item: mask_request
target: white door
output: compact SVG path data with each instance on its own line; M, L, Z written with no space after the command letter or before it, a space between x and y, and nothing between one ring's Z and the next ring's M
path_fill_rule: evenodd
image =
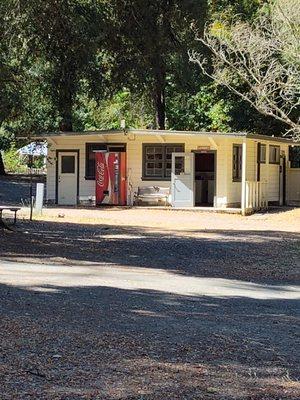
M77 191L78 179L77 181L78 173L77 175L78 167L78 157L77 152L59 152L58 155L58 205L77 205Z
M195 197L195 190L194 157L194 153L172 153L172 163L171 184L172 206L175 207L193 207L195 203L194 199Z

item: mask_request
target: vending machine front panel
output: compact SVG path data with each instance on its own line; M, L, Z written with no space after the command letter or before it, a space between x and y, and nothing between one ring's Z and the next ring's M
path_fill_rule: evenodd
M96 205L108 204L109 205L126 205L127 190L126 179L126 153L96 151L96 155L95 159L96 165Z

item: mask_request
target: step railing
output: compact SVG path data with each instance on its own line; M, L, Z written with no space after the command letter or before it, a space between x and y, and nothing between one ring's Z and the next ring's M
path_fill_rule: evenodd
M253 181L246 181L246 183L245 206L246 210L250 210L254 211L269 207L268 206L268 197L267 193L268 189L267 182L263 181L259 182Z

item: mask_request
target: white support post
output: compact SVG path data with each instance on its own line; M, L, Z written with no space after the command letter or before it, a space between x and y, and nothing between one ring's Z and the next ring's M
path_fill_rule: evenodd
M36 197L35 206L35 210L34 210L36 215L41 215L42 213L43 204L44 194L44 184L42 183L37 183L36 190Z
M246 189L247 191L246 182L246 175L247 155L247 148L246 139L244 139L242 146L242 171L241 198L241 205L242 215L246 215Z

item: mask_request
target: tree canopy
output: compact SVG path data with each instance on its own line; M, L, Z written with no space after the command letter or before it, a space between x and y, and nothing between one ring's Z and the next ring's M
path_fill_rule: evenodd
M300 3L296 0L276 0L269 8L257 16L253 23L240 21L229 24L225 21L212 24L206 31L204 37L198 40L210 49L212 56L212 69L206 57L195 52L191 53L191 60L197 63L205 74L240 97L263 115L274 118L288 127L288 133L292 133L296 138L300 138Z
M168 82L176 73L176 79L180 80L184 71L179 68L179 63L183 58L187 63L187 49L193 38L192 24L197 24L200 30L204 25L207 12L207 0L130 0L111 0L115 24L114 28L116 35L114 51L118 53L117 62L114 66L114 76L118 82L142 93L147 92L152 100L156 111L156 126L160 129L166 128L166 94Z
M32 136L42 131L63 130L106 129L118 127L121 119L125 118L129 127L155 127L159 129L200 129L220 131L245 130L262 133L283 134L290 128L285 118L275 118L272 112L266 112L254 102L251 89L241 77L234 91L230 85L219 86L215 76L225 70L220 60L218 50L226 51L226 61L238 54L230 51L239 49L239 55L248 59L256 57L255 49L249 45L264 39L260 48L260 55L267 54L274 59L272 74L276 73L276 81L281 80L287 89L299 82L299 42L293 40L294 28L300 22L295 20L299 2L295 0L277 0L278 4L289 5L288 18L273 6L273 1L257 0L110 0L2 0L0 7L0 20L2 28L0 34L0 150L9 147L13 140L22 137ZM206 62L205 68L200 69L189 61L188 51L193 52ZM266 29L261 26L263 14L277 40L265 39ZM282 95L286 103L293 101L290 91L276 93ZM297 119L298 108L294 107L291 114L285 110L291 120ZM246 39L250 31L253 43ZM250 106L245 106L250 96L252 101ZM3 169L0 155L0 174ZM194 40L196 31L200 40ZM226 72L231 71L227 64ZM286 70L279 70L279 65Z

